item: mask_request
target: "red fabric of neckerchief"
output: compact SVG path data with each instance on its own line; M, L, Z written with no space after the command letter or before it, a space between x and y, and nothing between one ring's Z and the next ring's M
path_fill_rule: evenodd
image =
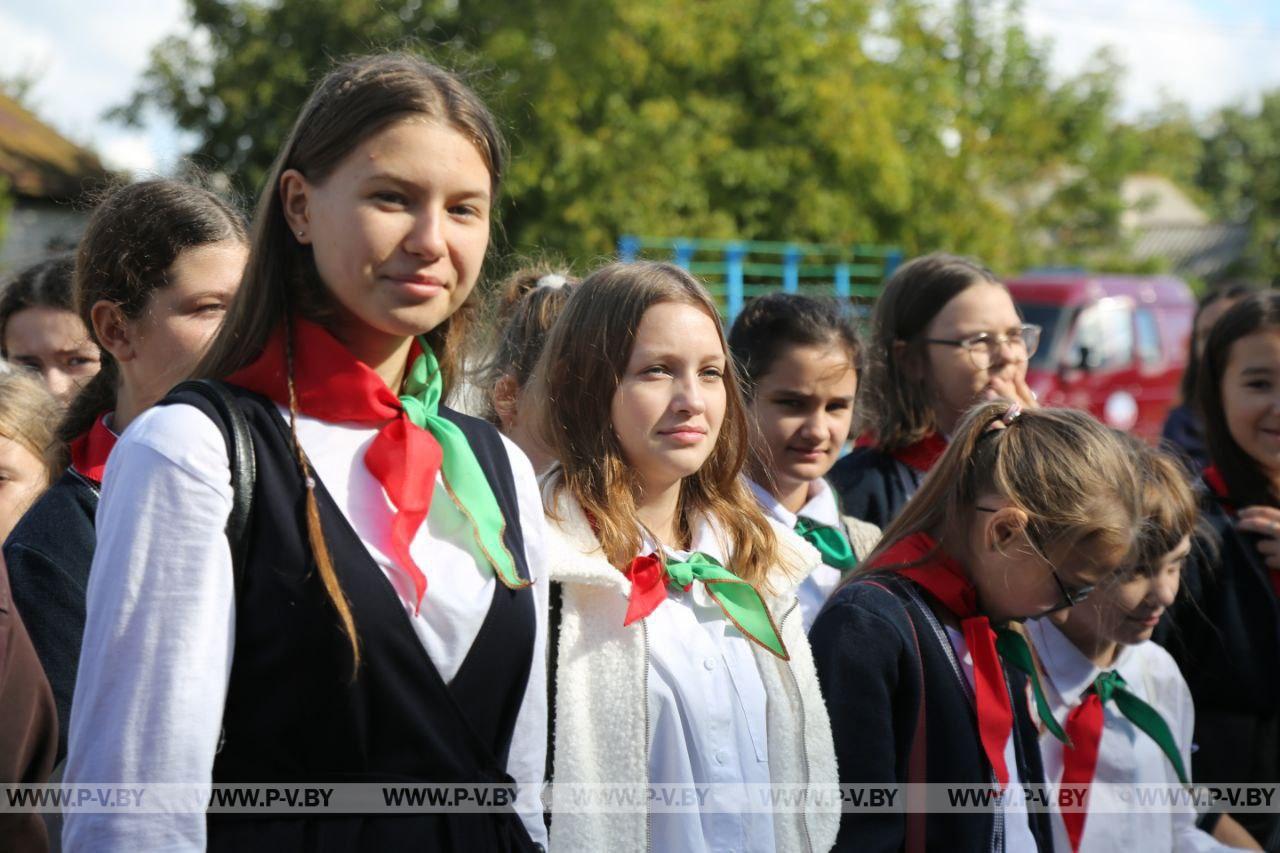
M931 433L913 444L888 452L893 458L922 473L930 471L946 450L948 443L939 433ZM877 447L877 441L872 433L863 433L854 442L855 447Z
M1233 517L1236 513L1236 507L1229 499L1229 492L1225 478L1218 467L1210 465L1202 473L1203 479L1226 512ZM1280 570L1274 569L1268 569L1268 575L1273 592L1280 598Z
M117 437L105 424L106 413L98 417L88 431L71 442L70 449L72 466L76 472L97 485L101 485L108 458L117 441Z
M975 702L980 742L1002 790L1009 782L1009 773L1003 754L1013 728L1013 713L1003 669L996 645L996 634L987 617L978 611L976 591L960 564L940 550L936 541L926 533L917 533L896 542L877 558L872 567L891 570L908 578L923 588L959 620L973 664Z
M655 553L634 558L624 571L624 575L630 580L632 585L628 601L628 607L624 622L625 627L640 619L645 618L667 598L668 577L663 562Z
M1220 469L1216 466L1211 465L1203 470L1202 474L1204 481L1213 494L1230 514L1235 514L1235 508L1229 499L1229 491L1224 477Z
M375 371L360 361L323 327L295 317L292 321L294 380L298 412L330 423L351 423L381 427L363 457L367 469L380 482L395 510L391 527L391 555L413 582L415 612L420 608L427 586L425 575L410 554L410 544L428 514L437 473L442 463L442 449L432 434L410 422L397 396ZM228 378L228 382L255 391L286 407L289 400L284 341L284 325L275 329L261 355L252 363ZM420 352L416 341L407 359L411 364Z
M1084 785L1086 793L1080 810L1063 810L1062 817L1073 852L1079 849L1087 815L1088 791L1095 774L1104 722L1104 710L1099 695L1090 691L1083 698L1080 705L1070 711L1067 718L1065 731L1073 747L1063 749L1063 765L1062 786Z

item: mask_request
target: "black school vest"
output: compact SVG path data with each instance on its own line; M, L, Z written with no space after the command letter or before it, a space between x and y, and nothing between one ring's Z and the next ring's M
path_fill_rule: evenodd
M293 452L286 423L271 400L229 385L250 425L257 467L248 556L238 588L234 655L224 714L224 731L213 769L213 782L510 783L505 769L515 724L533 662L535 611L532 587L514 591L497 582L488 614L455 679L446 684L417 637L395 591L321 483L315 487L319 513L337 578L350 604L360 642L361 664L353 682L350 647L321 583L306 537L305 489ZM208 818L209 850L427 850L431 849L526 850L535 847L514 811L496 814L387 814L266 817L211 813ZM502 440L491 425L441 407L441 413L465 432L507 520L504 539L522 577L528 577L514 481ZM182 390L166 400L196 406L228 433L212 405L199 395ZM422 607L448 591L428 589Z

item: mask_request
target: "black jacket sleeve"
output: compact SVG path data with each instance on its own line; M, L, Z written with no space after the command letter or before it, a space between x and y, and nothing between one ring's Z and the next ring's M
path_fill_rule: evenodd
M903 606L890 592L872 583L856 582L838 591L818 616L809 635L818 674L830 716L841 782L899 784L906 781L907 767L920 701L920 662L917 658ZM856 811L843 814L835 849L853 851L895 851L903 848L906 826L903 814Z

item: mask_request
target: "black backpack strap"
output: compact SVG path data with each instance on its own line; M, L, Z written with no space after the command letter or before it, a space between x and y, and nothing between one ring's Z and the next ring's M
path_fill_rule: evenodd
M185 391L197 394L211 404L221 420L220 426L226 437L234 502L226 526L226 533L232 557L236 594L243 588L243 577L248 556L249 543L248 528L252 513L254 489L256 480L256 459L247 418L224 383L215 380L199 379L182 382L169 393L173 397Z
M558 658L558 643L560 630L563 592L562 584L555 581L549 581L549 597L547 643L547 672L546 676L547 694L547 739L544 780L548 782L554 782L554 741L556 702L556 682ZM544 815L544 820L549 828L551 815L548 811Z

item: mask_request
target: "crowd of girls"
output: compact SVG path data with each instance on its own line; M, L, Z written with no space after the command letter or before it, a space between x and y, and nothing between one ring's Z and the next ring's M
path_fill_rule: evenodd
M1024 322L999 277L973 260L935 253L903 264L884 286L863 345L847 305L781 293L750 301L727 333L708 290L681 267L652 261L603 265L578 280L566 270L535 266L511 276L488 313L478 297L508 159L497 119L459 78L413 55L383 54L341 63L316 86L277 157L250 224L219 197L182 180L154 180L117 188L100 202L77 252L20 275L0 304L0 512L6 539L0 575L0 768L5 781L134 784L375 783L509 786L516 796L490 810L253 814L195 808L148 812L68 811L62 828L33 814L0 813L0 842L75 850L1012 850L1205 850L1280 846L1274 815L1106 809L1108 784L1276 783L1280 758L1280 297L1233 291L1203 309L1179 436L1204 437L1194 473L1075 410L1038 408L1025 376L1041 330ZM842 809L839 784L913 785L905 810ZM913 782L979 786L995 793L987 809L939 809ZM542 806L543 783L619 797L579 808ZM708 792L697 808L655 809L653 786ZM1037 785L1079 794L1042 811L1017 794ZM789 790L795 808L764 808L751 792ZM483 393L474 417L453 407L469 384Z

